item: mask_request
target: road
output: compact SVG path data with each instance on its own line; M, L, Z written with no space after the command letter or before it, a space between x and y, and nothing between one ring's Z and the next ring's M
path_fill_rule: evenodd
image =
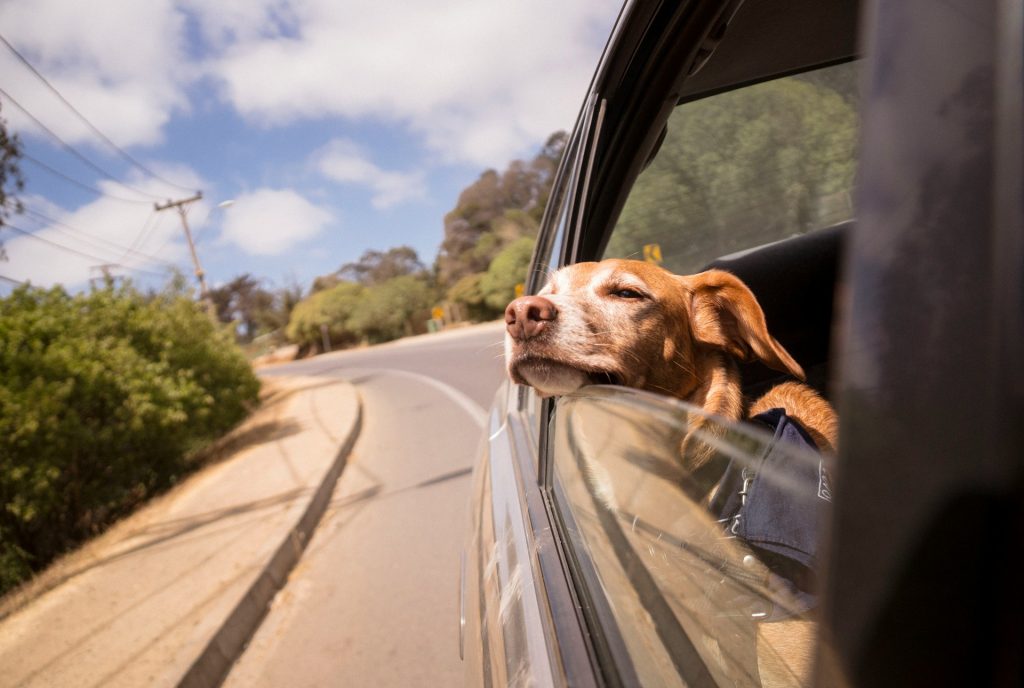
M355 384L363 400L364 425L325 515L297 567L251 643L228 677L226 686L460 686L464 672L458 654L457 598L460 554L465 531L470 472L480 440L486 410L503 375L501 325L487 325L462 331L412 339L377 347L333 354L274 368L270 373L344 377Z

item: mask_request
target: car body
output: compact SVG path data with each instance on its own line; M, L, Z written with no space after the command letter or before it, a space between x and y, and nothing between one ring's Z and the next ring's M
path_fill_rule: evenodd
M673 492L673 457L691 409L676 400L611 386L592 386L562 399L539 399L531 389L507 383L497 393L476 469L461 587L461 641L470 685L1020 685L1022 667L1017 551L1022 540L1021 491L1024 461L1024 196L1022 3L996 0L747 0L627 1L600 61L555 181L525 291L536 294L554 267L606 257L642 256L682 273L720 266L747 281L764 308L770 328L840 412L840 451L835 459L793 449L793 462L819 467L820 524L814 544L810 606L792 613L813 623L813 669L774 675L750 644L769 608L796 604L786 593L766 589L766 572L744 543L726 542L717 519ZM738 461L758 461L771 437L743 423L729 425L723 450ZM751 364L743 369L745 391L752 395L777 381L771 372ZM752 562L757 574L748 577L736 562Z

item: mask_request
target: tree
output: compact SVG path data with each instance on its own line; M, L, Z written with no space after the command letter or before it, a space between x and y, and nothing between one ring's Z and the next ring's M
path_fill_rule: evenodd
M426 278L413 275L400 275L380 284L367 288L365 295L358 303L349 321L350 326L358 334L374 344L413 334L423 329L423 324L429 319L431 307L436 303L437 295L436 290Z
M535 240L524 237L508 245L492 262L487 271L480 279L480 288L485 304L492 309L495 315L500 314L515 296L516 285L525 283L534 248Z
M19 162L22 155L22 148L20 140L17 134L9 134L5 120L0 115L0 231L8 221L12 214L17 214L23 211L22 203L16 194L20 193L24 187L24 181L20 171ZM6 260L6 255L3 249L2 236L0 236L0 259Z
M847 96L819 81L815 82L793 78L764 83L686 105L671 119L660 151L633 189L605 253L606 257L639 257L646 243L659 243L666 260L665 267L683 274L701 269L710 259L744 248L784 238L788 233L807 231L841 218L837 208L844 191L849 188L855 169L856 113Z
M209 295L214 304L219 322L227 323L237 322L242 330L239 334L240 341L251 341L255 334L256 327L255 314L257 304L266 302L270 297L260 286L260 281L247 273L236 277L225 285L210 290Z
M346 346L358 342L359 335L349 322L366 293L366 287L358 284L342 282L330 288L313 293L310 297L297 303L292 311L286 330L287 339L303 346L319 348L322 338L322 328L326 326L333 346Z
M352 281L368 286L383 283L396 277L407 275L421 275L426 269L413 248L403 245L383 252L375 250L366 250L357 262L344 264L336 273L337 278L343 281Z
M458 306L458 318L463 318L476 322L488 320L496 316L494 310L487 305L480 283L485 273L475 273L464 277L459 280L448 290L446 297L449 302Z
M461 193L455 208L446 215L444 221L444 237L435 264L439 284L448 289L465 276L486 271L491 262L506 246L522 237L535 237L550 192L554 175L566 141L565 133L560 132L551 136L535 157L528 163L514 160L502 174L492 169L485 171L480 178Z
M195 467L194 452L241 420L257 399L259 383L243 355L197 303L176 286L147 297L127 285L111 286L72 296L61 288L18 287L0 302L0 505L0 594L76 542L94 534L151 495L170 486Z

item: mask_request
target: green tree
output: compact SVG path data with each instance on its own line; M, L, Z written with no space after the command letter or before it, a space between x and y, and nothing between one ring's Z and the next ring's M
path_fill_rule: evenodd
M485 273L474 273L463 277L454 284L446 293L446 297L449 302L456 305L459 310L459 317L475 322L489 320L496 316L495 310L487 305L481 285Z
M856 114L848 93L837 93L820 74L817 79L783 79L749 87L681 106L670 120L666 137L657 156L634 186L605 254L609 257L639 257L646 243L660 244L668 268L683 273L699 270L714 257L822 226L842 217L835 205L845 203L844 191L851 186L855 168Z
M22 154L22 148L18 135L8 133L6 120L0 115L0 231L12 215L22 212L23 208L21 201L16 195L24 189L24 182L18 164ZM7 259L3 248L2 235L0 237L0 259Z
M365 298L360 300L349 321L354 331L369 341L375 343L397 339L423 330L423 324L430 318L430 311L438 296L436 288L424 277L412 275L402 275L366 289Z
M523 237L510 244L492 261L486 273L481 276L479 287L485 303L495 315L502 313L507 305L515 296L515 286L525 283L536 240L527 237Z
M435 264L439 285L448 289L465 276L486 271L492 260L509 244L525 236L534 237L553 183L553 178L566 141L565 133L560 132L551 136L531 162L513 161L503 173L492 170L485 171L480 178L461 193L455 208L446 215L444 221L444 237Z
M235 323L239 341L250 342L264 327L265 314L273 308L274 295L262 287L260 280L247 273L238 276L222 286L210 290L210 297L215 306L219 321L226 324Z
M320 347L322 338L322 327L326 326L333 347L348 346L358 341L360 334L351 326L351 318L366 294L367 288L359 284L341 282L327 289L314 293L294 306L286 330L286 334L289 340L305 346Z
M366 250L357 262L345 264L340 268L336 274L338 278L344 281L352 281L368 286L382 283L399 276L410 275L422 275L427 270L412 247L405 245L389 249L386 251Z

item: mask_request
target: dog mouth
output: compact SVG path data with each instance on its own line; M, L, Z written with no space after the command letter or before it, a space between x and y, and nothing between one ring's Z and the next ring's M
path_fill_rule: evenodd
M543 395L548 396L568 394L586 385L624 385L623 377L615 371L585 367L546 357L524 356L514 361L508 370L514 382L534 387Z
M601 385L622 385L624 384L620 375L616 373L608 371L593 371L589 372L585 371L592 384Z

